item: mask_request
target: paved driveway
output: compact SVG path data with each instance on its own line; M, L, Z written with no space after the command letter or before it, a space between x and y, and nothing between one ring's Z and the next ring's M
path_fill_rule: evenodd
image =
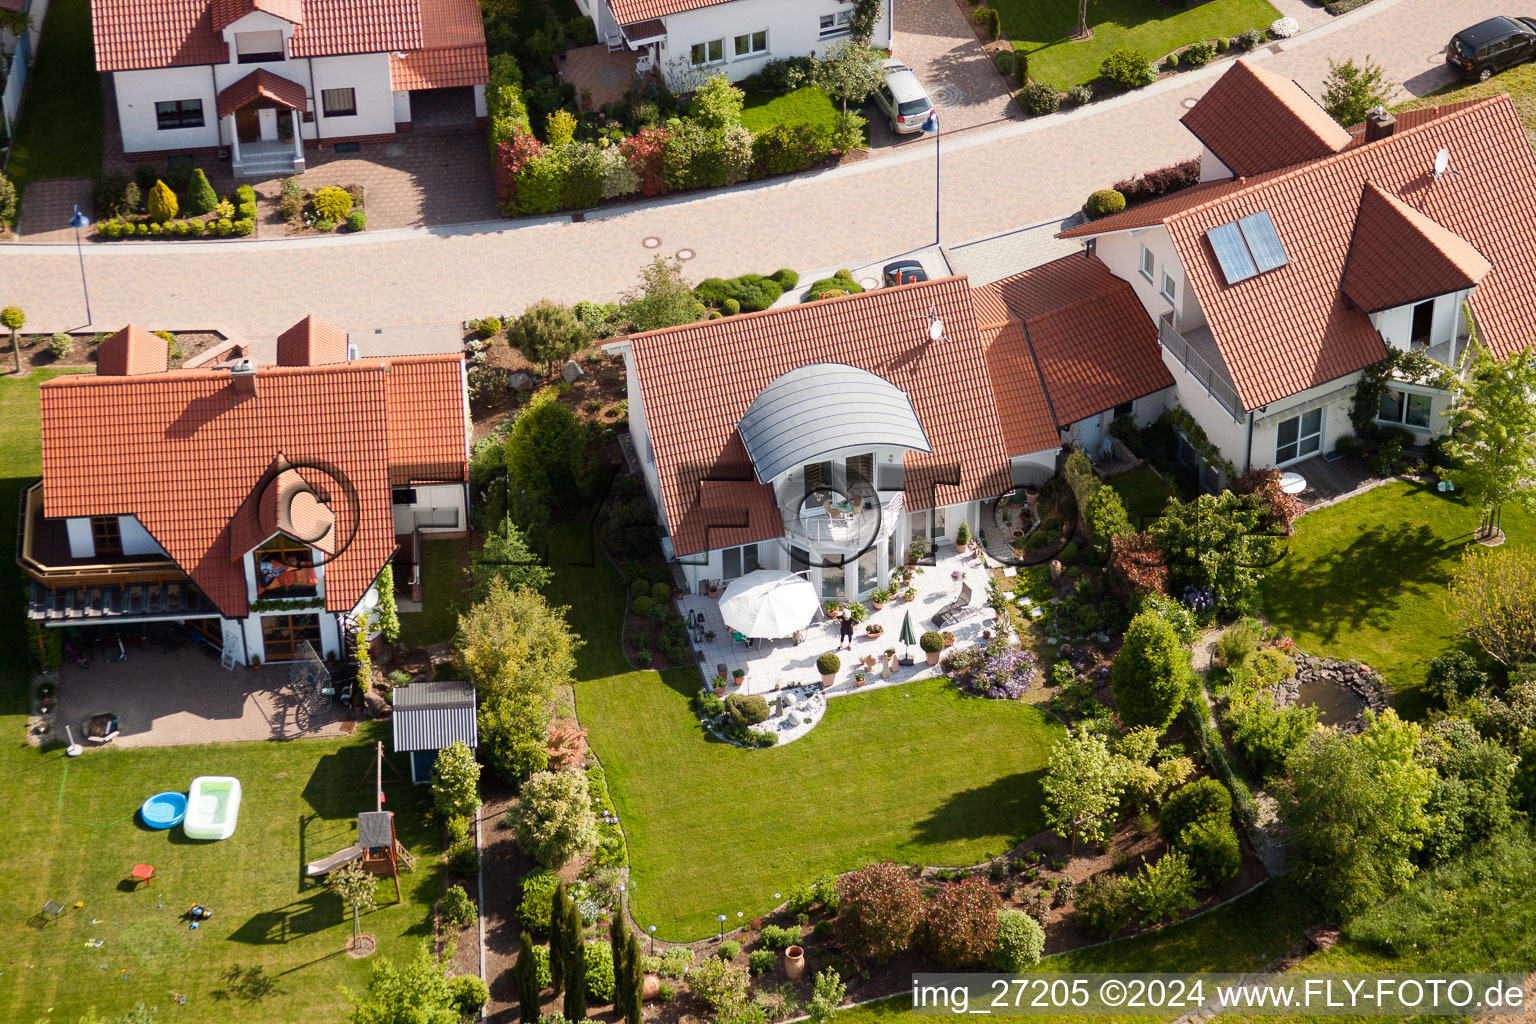
M558 217L510 226L500 223L312 241L95 246L85 254L93 307L100 329L116 329L129 319L151 326L172 321L226 323L250 336L274 336L310 311L350 329L450 321L518 309L543 297L565 301L608 298L628 287L653 252L641 242L659 237L659 253L694 250L687 270L695 279L776 268L858 265L933 242L933 147L917 144L886 156L815 175L591 214L581 223ZM1130 175L1195 155L1199 147L1177 119L1226 66L1222 63L1080 111L965 133L943 147L943 231L946 244L994 235L1076 210L1088 192ZM1536 14L1532 0L1380 0L1254 58L1319 93L1329 57L1372 55L1416 96L1446 80L1436 56L1455 29L1492 14ZM21 305L40 332L76 327L85 320L74 247L0 246L0 280L5 281L5 301Z
M948 133L990 124L1000 124L1020 114L1012 103L1011 82L998 74L987 51L981 45L955 0L894 0L892 53L914 71L939 112L943 130ZM888 125L881 119L872 125L875 142L880 145L893 138ZM871 115L879 109L870 105Z

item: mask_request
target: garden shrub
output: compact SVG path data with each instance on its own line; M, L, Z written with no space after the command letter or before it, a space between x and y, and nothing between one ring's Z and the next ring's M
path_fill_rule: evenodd
M233 234L240 236L246 236L252 234L255 228L255 222L253 218L245 217L233 222L232 227Z
M1069 565L1077 560L1080 551L1075 543L1070 541L1057 552L1057 560L1064 565Z
M738 299L732 298L727 298L723 301L721 311L727 316L731 316L738 315L741 311L741 305Z
M756 976L773 970L777 966L778 955L770 949L760 949L750 952L748 960L748 969L750 974Z
M1178 917L1182 912L1195 906L1194 892L1196 877L1187 857L1179 851L1166 852L1156 863L1142 865L1142 870L1125 884L1127 902L1139 913L1142 924L1151 925Z
M493 154L501 144L508 142L519 132L531 134L531 126L524 97L521 71L515 58L511 54L499 53L489 59L489 76L486 91L488 138Z
M355 209L348 214L346 224L349 231L356 232L363 231L366 227L366 214L361 210Z
M1209 818L1229 820L1232 808L1232 794L1221 781L1210 777L1201 777L1176 790L1167 800L1160 814L1159 831L1166 842L1173 846L1190 823Z
M1027 113L1037 116L1047 115L1058 110L1060 105L1060 95L1054 87L1042 82L1032 82L1019 91L1017 98L1020 106Z
M607 1004L613 1002L615 993L616 981L612 947L608 942L599 941L587 943L584 949L584 973L586 994L589 1001L595 1004Z
M662 195L668 191L664 169L666 144L669 132L662 128L648 128L635 133L620 143L620 149L637 177L639 191L646 196Z
M729 961L734 959L740 954L741 946L739 942L731 939L727 939L722 941L717 948L717 955L720 959Z
M312 222L312 226L317 232L328 233L334 232L337 226L335 222L325 218L319 218ZM223 235L229 234L232 229L232 223L226 220L216 221L216 234Z
M944 649L944 639L941 633L932 629L921 634L919 638L919 645L921 650L928 654L936 653Z
M779 285L782 291L787 291L795 287L799 280L798 275L793 269L781 268L770 275L770 279Z
M454 885L447 890L439 906L445 918L456 926L462 928L474 922L477 916L476 906L462 886Z
M464 1020L476 1019L489 998L488 985L480 978L473 975L460 975L448 979L449 996L455 1008Z
M576 771L549 772L542 771L533 773L523 784L519 802L507 811L507 817L523 850L546 867L556 868L594 847L597 839L595 818L591 809L588 783L585 775Z
M835 928L839 937L855 955L868 958L878 963L888 960L909 946L925 910L920 887L901 866L889 861L866 867L843 876L836 882L839 907Z
M1117 213L1125 209L1126 203L1125 197L1120 193L1112 189L1102 189L1091 194L1083 207L1089 219L1097 219Z
M1264 32L1256 27L1243 30L1236 38L1238 47L1243 50L1248 51L1254 49L1264 41Z
M1226 712L1234 745L1242 751L1254 773L1263 779L1283 773L1287 757L1312 734L1320 714L1316 706L1297 704L1282 707L1269 692L1248 691L1234 695Z
M694 951L686 947L679 946L666 949L661 958L661 963L656 973L662 977L669 978L682 978L687 968L692 964L695 957Z
M818 280L811 285L803 300L808 302L836 295L845 295L862 293L864 289L852 276L852 272L847 269L840 269L832 277Z
M1143 613L1133 618L1111 669L1117 710L1128 725L1166 726L1177 712L1189 687L1189 654L1170 623L1159 615Z
M319 217L336 222L343 221L354 206L352 196L343 189L335 186L326 186L316 190L311 198L311 203Z
M1067 90L1067 100L1076 106L1083 106L1093 101L1095 94L1092 85L1088 83L1080 83L1072 86Z
M142 191L137 183L121 175L108 175L99 180L94 189L94 205L99 216L116 218L134 214L140 211L143 201Z
M1230 40L1226 37L1221 37L1215 40L1215 49L1217 53L1226 53L1230 46Z
M1180 55L1180 62L1182 66L1193 68L1204 67L1215 55L1217 51L1215 45L1208 41L1200 41L1186 48Z
M654 613L656 606L655 600L647 595L644 595L635 599L633 603L633 609L636 614L645 617L649 617Z
M54 359L61 360L68 357L74 349L74 339L68 333L54 333L50 339L49 344L49 350Z
M1116 182L1113 188L1124 195L1128 204L1135 204L1174 191L1193 186L1199 182L1200 169L1198 159L1192 159L1178 164L1150 171L1133 178ZM1127 443L1136 452L1137 446ZM1134 418L1129 423L1134 429Z
M515 198L518 176L527 164L537 158L544 150L543 144L528 131L517 131L505 142L498 143L493 154L493 179L501 210L505 214L510 215L516 211Z
M817 671L822 675L834 675L840 668L841 664L840 659L836 654L831 653L827 653L818 657L816 664Z
M518 917L531 933L540 936L549 935L550 921L553 893L561 881L554 872L538 867L521 878L521 899L518 910Z
M1167 55L1164 62L1165 67L1170 70L1176 70L1180 63L1179 53L1175 52Z
M658 603L664 604L670 600L671 596L671 588L667 583L658 581L651 585L650 590L650 596Z
M1000 12L995 8L987 8L983 24L988 40L996 40L1000 38L1002 33L1002 25Z
M707 129L721 129L741 123L745 92L730 82L723 72L712 76L698 88L689 104L689 112L693 119Z
M776 949L783 949L800 941L800 934L798 928L783 927L772 925L765 925L759 933L759 939L764 946Z
M1199 634L1199 625L1194 615L1187 606L1163 594L1154 592L1146 595L1141 599L1138 611L1154 614L1169 622L1182 645L1192 645Z
M630 583L630 593L632 598L638 598L644 596L649 596L651 587L650 582L644 578L637 577Z
M1490 684L1491 676L1473 656L1461 650L1453 650L1431 659L1427 669L1426 682L1428 689L1448 705L1461 698L1471 696Z
M551 148L545 148L519 171L515 180L515 207L519 214L546 214L559 210L566 197L567 163L562 152Z
M983 965L995 948L999 928L998 913L1002 903L990 885L980 877L973 876L941 886L931 901L924 931L925 945L940 962L952 969Z
M1100 62L1100 75L1115 86L1122 89L1134 89L1151 83L1156 78L1156 71L1149 58L1144 52L1133 48L1122 48L1111 52Z
M1012 74L1015 58L1013 49L1001 50L995 53L993 59L996 70L1005 77Z
M448 853L447 864L450 872L461 877L473 877L477 872L480 865L480 854L471 840L451 847Z
M178 211L178 201L174 192L163 180L157 180L149 191L146 202L148 212L152 222L159 224L174 218Z
M1074 918L1092 933L1102 938L1111 938L1127 924L1129 907L1124 880L1118 876L1102 874L1089 880L1078 892L1074 906Z
M186 194L186 205L189 213L200 216L211 213L219 199L202 168L196 168L193 172Z
M0 172L0 222L9 222L15 217L17 210L17 193L13 182L4 174Z
M567 174L562 195L563 209L582 209L596 206L603 199L603 180L604 164L603 151L591 143L573 143L566 147L564 155Z
M632 194L640 189L640 179L620 147L612 147L600 151L601 194L603 199L612 199Z
M1043 951L1045 938L1043 929L1039 922L1024 912L1012 909L1004 909L997 912L997 929L995 942L990 961L991 966L1000 971L1011 973L1021 972L1037 964Z
M722 959L711 957L688 970L687 977L689 988L706 1003L717 1010L726 1010L740 1006L746 998L750 980L745 969Z
M547 146L559 148L568 145L573 141L578 124L578 118L568 110L561 108L547 114L545 124L545 140Z
M781 123L772 126L757 134L753 141L753 163L759 175L768 176L800 172L808 168L821 156L815 129L808 125L790 125Z
M1236 832L1228 818L1213 815L1193 821L1179 835L1175 847L1188 857L1190 866L1201 886L1215 887L1235 876L1241 865L1241 852Z
M752 694L732 693L724 699L725 714L728 721L744 726L753 726L767 720L770 715L770 711L766 699L760 695Z
M790 92L814 81L817 76L817 62L812 57L793 57L771 60L765 63L758 76L763 89L772 92Z
M478 789L480 770L473 751L462 741L457 741L440 750L434 762L431 775L431 790L435 809L447 819L466 818L476 812L481 804Z

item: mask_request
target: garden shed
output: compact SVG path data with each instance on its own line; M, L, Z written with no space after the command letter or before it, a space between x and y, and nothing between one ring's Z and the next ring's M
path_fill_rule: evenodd
M409 754L411 780L419 784L429 783L438 751L456 742L462 742L472 749L477 747L476 698L474 687L468 681L443 681L413 683L393 689L393 748L396 752Z

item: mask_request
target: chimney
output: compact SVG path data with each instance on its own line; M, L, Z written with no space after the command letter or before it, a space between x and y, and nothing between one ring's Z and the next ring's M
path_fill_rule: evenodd
M254 398L258 396L256 365L248 358L243 358L229 365L232 377L232 386L240 401L247 397Z
M1393 135L1395 128L1395 119L1394 115L1381 106L1377 106L1368 113L1365 124L1364 141L1370 143Z

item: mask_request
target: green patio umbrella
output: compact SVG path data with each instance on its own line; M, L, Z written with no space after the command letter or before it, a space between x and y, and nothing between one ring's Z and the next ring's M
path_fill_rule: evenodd
M904 619L899 638L904 645L903 656L903 663L909 663L909 654L906 648L917 642L910 615L910 609L904 613Z

